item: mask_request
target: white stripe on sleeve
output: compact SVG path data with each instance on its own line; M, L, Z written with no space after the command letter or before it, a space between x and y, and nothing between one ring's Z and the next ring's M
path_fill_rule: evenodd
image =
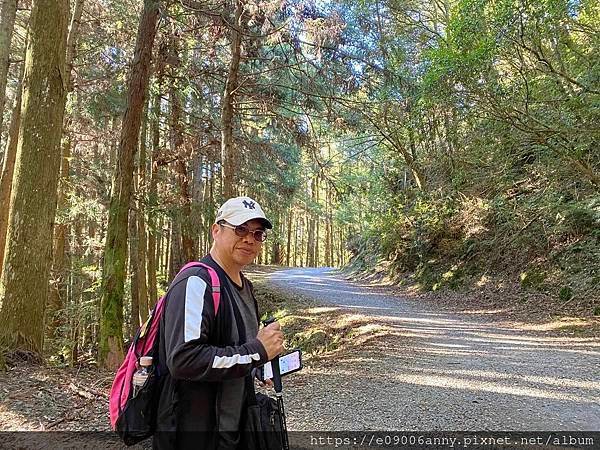
M237 364L250 364L254 360L259 361L261 356L257 353L253 354L245 355L236 354L232 356L215 356L212 367L217 369L222 368L229 368Z
M185 342L199 338L201 334L202 316L204 301L204 296L207 284L206 282L197 276L191 276L187 279L185 298L185 316L184 339Z

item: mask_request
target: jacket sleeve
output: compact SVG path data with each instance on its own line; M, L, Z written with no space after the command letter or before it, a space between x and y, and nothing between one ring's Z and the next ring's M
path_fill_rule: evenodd
M165 338L166 364L173 378L194 381L218 381L228 379L240 378L250 374L252 369L267 362L266 350L260 341L254 337L239 346L218 347L208 343L211 332L216 325L214 307L210 284L200 276L193 275L180 281L172 287L165 309L163 330Z

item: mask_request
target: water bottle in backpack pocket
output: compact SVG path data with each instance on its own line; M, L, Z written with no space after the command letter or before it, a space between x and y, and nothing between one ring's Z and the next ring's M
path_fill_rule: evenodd
M145 356L140 358L139 363L139 368L134 374L132 379L133 391L133 397L136 397L140 391L148 381L148 379L154 376L152 364L153 358L149 356Z

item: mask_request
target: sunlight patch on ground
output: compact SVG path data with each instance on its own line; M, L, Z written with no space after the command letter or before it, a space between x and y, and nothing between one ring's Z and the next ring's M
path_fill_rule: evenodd
M348 326L352 326L358 323L371 322L367 320L366 321L364 316L355 314L346 314L340 317L339 317L336 323L336 326L339 326L343 327Z
M470 310L465 310L461 311L461 314L476 315L485 315L502 314L507 312L507 310L505 309L481 309L477 310L469 309Z
M470 348L470 346L466 345L457 344L441 343L431 343L428 345L441 347L448 348Z
M400 326L394 326L394 330L396 331L395 335L403 336L407 335L418 337L428 337L432 336L433 337L437 336L444 335L444 330L431 329L421 328L415 328Z
M594 323L590 320L586 320L577 318L568 317L567 317L545 323L539 324L520 324L519 327L520 329L528 331L547 331L558 330L566 328L574 327L581 328L592 325Z
M377 324L366 324L355 328L355 332L359 334L363 334L377 331L386 329L388 328Z
M439 325L461 325L460 321L452 319L435 318L417 317L388 317L382 316L382 319L392 322L424 324Z
M565 337L559 337L521 336L511 336L507 334L500 334L491 332L477 331L472 333L475 337L467 339L478 342L493 341L494 343L517 344L536 346L544 346L550 344L557 347L595 347L600 348L600 343L597 339L591 338Z
M529 397L550 399L586 403L595 403L600 402L600 396L581 396L563 392L558 393L549 390L512 384L510 385L478 379L476 387L473 386L473 378L466 379L443 375L411 374L397 374L393 378L399 382L422 386L428 386L473 391L480 391L524 397Z
M368 342L374 339L386 336L388 332L384 327L378 327L376 326L370 327L360 327L352 332L352 344L355 346L360 346L367 345Z
M477 280L476 284L478 287L482 287L486 285L490 282L490 278L488 276L484 275L482 275L478 281Z
M315 292L321 295L321 296L329 292L340 294L344 294L352 296L366 296L371 297L375 296L384 297L388 297L389 295L385 293L372 291L368 292L346 289L338 289L326 287L306 287L306 285L316 283L304 283L303 286L298 285L293 288L300 291Z
M468 356L470 357L476 355L482 356L490 353L480 349L463 349L459 350L453 349L438 349L427 347L413 347L412 349L417 352L429 355L434 355L446 357L450 358L454 358L458 356Z
M11 410L4 404L0 403L0 431L29 431L40 430L43 428L35 427L28 418Z
M512 373L504 373L471 369L469 370L457 369L446 371L448 375L455 375L459 376L477 378L477 379L486 378L493 380L515 380L561 387L562 386L567 386L585 389L590 389L600 393L600 382L568 379L569 378L560 378L529 375L523 375ZM420 371L434 373L439 370L435 369L421 368Z
M386 307L373 306L355 305L351 305L341 304L340 306L344 308L352 309L369 310L392 310L392 308Z
M535 387L518 385L511 380L490 381L480 378L453 376L445 370L443 374L439 369L433 369L439 373L426 373L421 369L416 373L392 373L388 372L382 373L378 370L370 370L368 365L360 367L364 377L367 372L370 379L383 377L388 381L392 379L400 383L419 386L475 392L488 392L492 394L503 394L521 397L525 397L581 403L600 403L600 395L578 395L560 390L560 386L546 388L546 386ZM312 366L305 369L304 374L319 377L330 376L329 369ZM340 367L336 367L336 372L339 376L353 379L360 375L356 370L350 370Z
M32 379L42 382L47 382L50 378L47 374L46 376L43 372L35 372L29 377Z
M317 314L335 312L339 310L341 308L333 307L316 307L312 308L309 308L305 310L307 313L312 314Z

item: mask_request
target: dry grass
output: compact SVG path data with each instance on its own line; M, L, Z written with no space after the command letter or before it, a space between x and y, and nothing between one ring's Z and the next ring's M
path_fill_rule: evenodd
M274 287L265 280L266 271L252 271L247 274L253 281L260 311L278 318L286 338L285 346L289 349L296 348L302 349L305 361L309 362L316 358L336 352L341 352L363 344L368 340L385 335L387 331L383 324L374 323L369 317L352 313L344 312L339 307L322 306L309 298Z

